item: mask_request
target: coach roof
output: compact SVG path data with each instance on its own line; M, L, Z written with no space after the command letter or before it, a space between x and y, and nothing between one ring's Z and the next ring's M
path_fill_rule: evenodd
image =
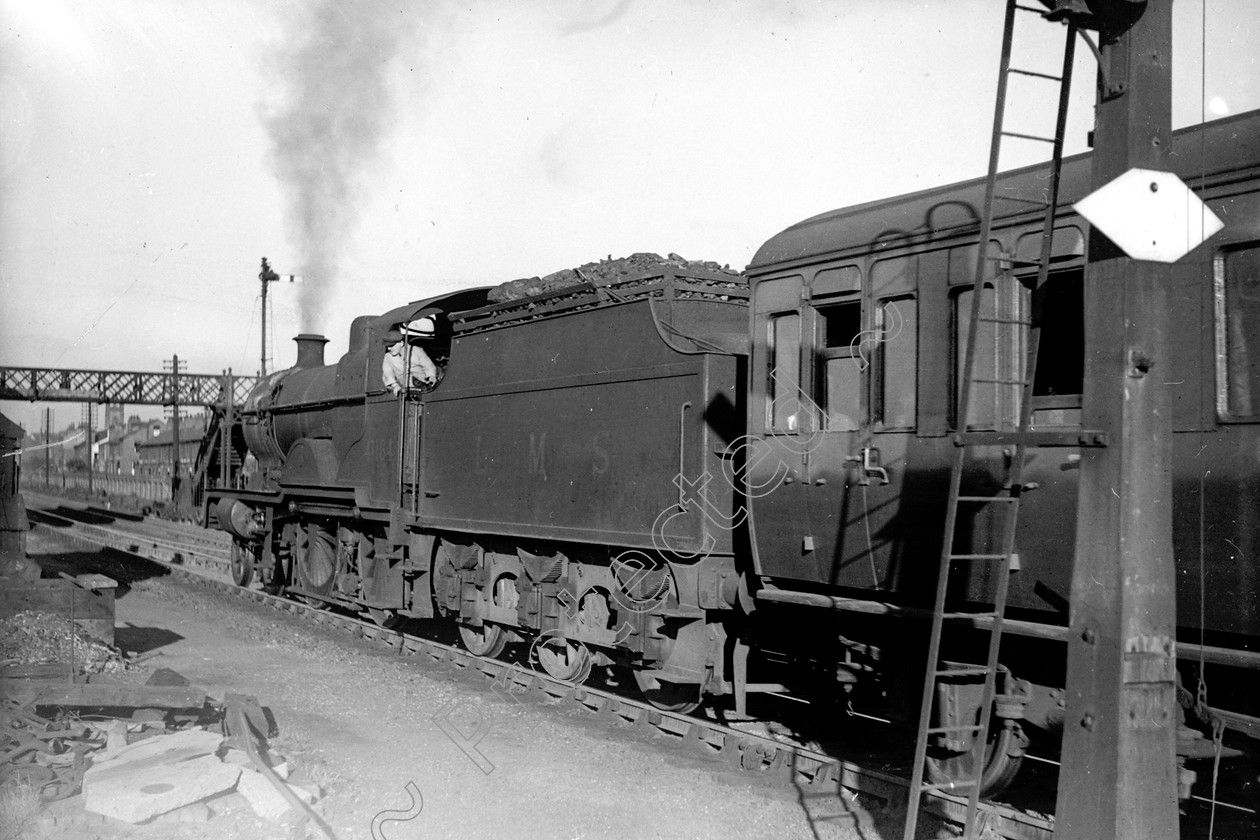
M763 274L799 261L811 261L852 252L878 251L911 240L924 240L977 228L983 205L985 178L979 178L901 196L870 202L821 214L793 225L762 244L746 270L751 275ZM1187 181L1217 176L1260 164L1260 110L1174 131L1172 157L1174 171ZM1048 162L1009 171L999 176L996 195L1035 199L1040 196L1048 175ZM1064 158L1060 198L1062 212L1070 212L1070 205L1090 192L1090 153ZM1035 212L1027 202L995 200L996 218L1011 218Z

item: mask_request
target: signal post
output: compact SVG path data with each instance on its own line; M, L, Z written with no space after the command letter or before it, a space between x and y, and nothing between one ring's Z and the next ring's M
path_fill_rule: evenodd
M1084 289L1085 363L1082 428L1106 433L1108 446L1083 448L1068 652L1066 713L1055 827L1058 840L1172 840L1179 835L1175 758L1176 707L1175 688L1175 573L1171 533L1171 399L1164 382L1171 371L1168 300L1169 266L1130 258L1094 227L1091 234ZM1140 15L1127 29L1103 33L1092 179L1095 190L1132 168L1168 170L1171 128L1171 0L1150 0L1146 3L1108 3L1116 14Z

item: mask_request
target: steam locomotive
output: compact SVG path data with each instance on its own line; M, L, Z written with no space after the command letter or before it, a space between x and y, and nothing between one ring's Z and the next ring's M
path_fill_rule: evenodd
M742 276L672 264L496 303L487 287L435 297L353 321L347 355L325 366L320 336L299 336L298 364L261 382L244 409L244 440L257 465L244 488L214 490L208 501L234 539L233 574L309 601L362 611L386 626L408 617L451 619L469 651L493 657L511 643L531 643L538 664L553 676L581 682L597 664L629 666L649 701L682 711L714 696L744 712L749 694L808 682L893 718L913 718L921 670L923 618L935 587L955 431L1008 428L1018 418L1020 393L1008 387L1028 346L1029 265L1040 248L1041 219L1016 203L995 219L977 343L982 378L965 419L957 409L972 298L983 182L977 180L823 214L792 226L763 244ZM1175 133L1177 172L1225 222L1225 229L1173 267L1168 290L1178 325L1165 381L1174 402L1174 524L1182 681L1216 680L1218 707L1196 712L1254 736L1259 729L1253 688L1260 663L1260 308L1260 111ZM1031 449L1021 476L1024 489L1002 651L1002 683L983 771L986 794L1014 778L1031 735L1056 733L1063 715L1064 654L1080 456L1078 449ZM1032 409L1037 429L1079 433L1083 371L1082 291L1087 227L1069 207L1089 190L1089 155L1065 159ZM993 495L1006 479L1012 452L998 445L984 449L963 481L965 494ZM960 679L942 685L937 714L941 722L974 720L980 686ZM965 775L969 742L941 738L929 764L935 776ZM991 570L977 566L950 595L958 603L984 604L997 586ZM957 531L976 552L997 543L997 524L979 510ZM422 353L438 371L436 384L388 368L400 354ZM1045 178L1044 166L1004 173L998 193L1024 194ZM965 643L949 656L983 662ZM780 682L750 681L777 668Z

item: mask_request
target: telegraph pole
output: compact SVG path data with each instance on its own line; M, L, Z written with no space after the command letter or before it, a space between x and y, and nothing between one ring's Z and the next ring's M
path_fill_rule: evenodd
M93 495L94 487L94 455L93 451L95 442L94 411L93 402L86 403L87 421L87 451L88 473L87 486L89 498Z
M180 363L178 355L174 354L170 363L171 377L170 403L172 407L172 469L170 485L171 489L171 499L173 510L178 514L180 503L179 495L180 487Z
M1105 433L1109 446L1083 448L1068 649L1066 713L1055 825L1056 840L1175 840L1179 835L1175 759L1176 704L1175 691L1175 573L1171 533L1171 399L1165 383L1170 373L1168 290L1171 274L1168 265L1128 258L1112 241L1092 228L1084 290L1085 364L1082 428ZM1118 2L1110 5L1137 18L1130 26L1103 31L1092 177L1095 190L1132 168L1169 171L1171 123L1171 0L1149 0L1145 4Z
M52 455L50 443L51 437L52 408L45 408L45 461L44 468L45 486L50 486L50 464Z
M234 400L234 380L231 367L224 373L223 404L223 411L220 429L220 474L219 483L221 487L229 487L231 473L232 432L235 409Z

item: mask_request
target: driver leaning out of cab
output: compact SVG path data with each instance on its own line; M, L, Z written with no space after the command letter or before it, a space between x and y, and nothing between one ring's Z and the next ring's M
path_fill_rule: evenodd
M441 372L420 344L435 337L436 327L433 317L422 317L400 325L397 333L391 332L387 341L397 336L397 340L389 344L382 363L382 376L384 387L397 397L405 390L416 388L430 390L437 385L441 378Z

